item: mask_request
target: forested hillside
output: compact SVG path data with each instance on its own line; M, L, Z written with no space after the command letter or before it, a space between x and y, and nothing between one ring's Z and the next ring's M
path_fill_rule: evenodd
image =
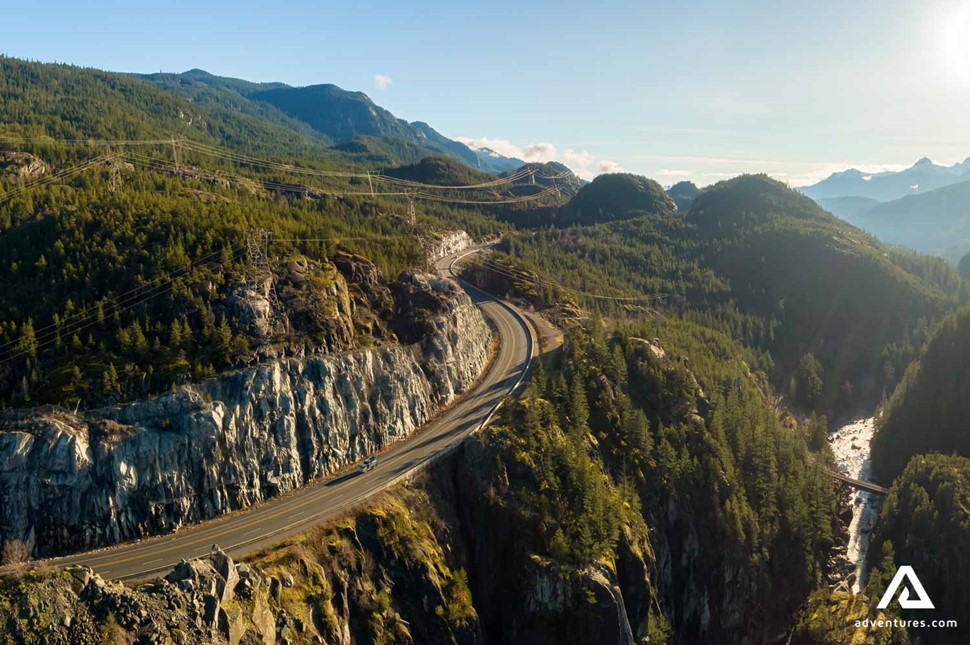
M569 199L565 204L548 206L544 208L514 209L504 214L504 218L521 228L567 227L577 225L591 225L603 222L620 221L646 214L659 214L673 211L676 207L673 201L655 181L627 173L614 173L600 175L590 182L582 184L569 172L546 164L543 174L549 175L551 170L561 178L553 185L559 194Z
M694 642L732 641L744 634L759 640L785 629L781 616L790 616L821 579L835 521L834 492L819 463L809 458L804 436L781 425L744 362L744 352L730 339L683 322L657 320L608 335L597 321L569 333L561 364L538 372L522 397L505 415L500 426L486 432L467 451L475 491L484 492L483 511L467 511L491 527L492 538L476 542L476 552L492 552L490 569L504 582L496 586L490 575L472 579L472 588L482 617L528 603L521 573L529 558L561 576L608 561L615 566L635 634L657 638L668 628L673 639ZM584 628L579 616L561 618L551 640L566 642L573 630ZM501 623L489 627L491 640L509 640L515 626ZM652 590L642 589L645 565Z
M667 192L674 201L678 209L685 211L689 210L694 200L703 192L696 185L689 181L681 181L667 189Z
M0 398L4 405L52 403L91 405L150 394L181 382L253 360L259 351L295 351L305 343L339 349L393 337L385 278L424 261L420 240L400 233L393 219L367 217L367 206L334 201L276 200L267 195L133 170L123 172L124 189L111 193L109 171L98 167L63 185L38 193L24 193L0 206ZM321 239L325 242L275 242L269 250L279 281L271 288L292 320L286 329L255 329L252 308L271 294L248 291L246 237L250 226L264 226L279 239ZM357 329L342 330L343 322L322 314L339 303L350 282L358 310ZM361 284L360 276L369 276L370 284Z
M554 277L580 305L606 313L640 316L658 311L674 314L727 333L759 354L758 366L770 374L776 387L801 409L829 413L871 409L882 397L888 395L928 335L934 321L967 296L967 285L946 262L888 247L830 216L808 199L763 176L747 176L715 185L699 195L688 214L660 212L609 224L537 231L511 239L505 249L526 274L531 271Z
M383 172L390 176L417 182L448 186L464 186L481 184L496 180L494 175L475 170L451 158L437 157L425 157L416 163L387 169Z
M221 578L237 585L223 602L225 618L192 620L193 597L207 593L206 559L178 567L167 579L179 584L153 583L134 592L95 582L96 594L70 582L84 571L0 584L0 627L24 640L71 633L61 616L71 613L75 634L99 629L114 635L136 634L155 619L165 632L273 633L294 635L294 642L382 642L689 643L775 641L789 633L795 611L823 579L836 521L833 487L821 468L807 453L804 434L782 426L743 361L744 350L728 338L681 322L659 320L608 333L596 320L569 332L563 354L540 367L522 395L508 406L497 421L427 473L302 536L258 554ZM14 607L47 597L49 622L35 614L20 619ZM219 553L212 556L219 572L228 569Z
M887 483L900 474L914 455L934 452L970 456L970 351L970 308L964 307L946 318L933 333L919 359L911 365L887 405L872 443L872 457L875 473Z
M339 633L336 615L354 603L353 635L424 634L493 642L600 641L619 634L659 642L783 641L808 598L830 579L838 526L835 492L826 471L824 415L869 411L893 389L937 321L968 296L967 283L945 262L887 247L765 176L743 176L700 191L684 185L671 196L655 181L629 174L603 175L586 184L557 164L532 164L500 175L483 172L424 124L408 124L333 86L298 88L225 79L198 72L145 78L2 58L0 62L0 409L52 404L80 410L148 397L220 373L284 356L334 353L393 343L413 343L428 320L413 308L401 272L429 267L429 252L447 231L465 230L476 240L500 237L496 252L469 259L468 277L497 294L527 301L553 314L566 336L561 356L541 363L521 397L507 404L497 424L469 440L446 475L432 475L423 492L397 492L422 508L412 519L399 501L346 518L330 537L305 548L309 558L329 558L326 573L300 564L305 597L291 587L274 602L304 616L326 637ZM902 413L926 372L914 367L889 405L882 437L893 436L891 420ZM956 338L942 348L939 379L962 358ZM318 109L347 102L361 121ZM304 555L284 554L266 566L296 565ZM327 591L361 580L343 599ZM804 423L785 411L788 403L806 414ZM409 630L411 620L424 620L429 631ZM942 393L958 398L961 380Z
M119 140L167 139L182 136L192 139L233 146L241 146L253 151L283 153L290 157L322 155L323 146L301 133L276 122L213 103L196 104L148 83L126 75L68 66L31 63L9 58L0 58L0 124L2 137Z
M337 157L281 121L228 109L215 102L190 102L132 77L58 65L41 65L2 58L0 62L0 378L0 407L53 403L86 407L140 397L272 354L345 349L404 337L390 294L394 280L403 269L425 266L425 247L438 231L461 227L478 238L492 235L503 226L475 210L459 210L442 201L424 201L417 221L409 220L402 190L385 182L379 186L332 171ZM273 242L261 242L276 280L255 284L246 246L254 228L266 229ZM282 316L283 326L271 329L253 316L269 303ZM285 150L284 160L307 153L299 168L246 155L270 154ZM463 179L477 171L448 160ZM341 319L346 300L354 310Z
M970 561L965 546L970 537L970 459L958 456L920 455L913 458L893 485L882 511L868 559L876 568L867 587L867 594L874 599L880 598L899 565L912 565L935 607L934 619L956 619L961 627L970 621ZM961 629L926 630L914 629L910 632L925 638L926 642L949 643L965 643L965 632ZM912 619L923 618L918 611L903 611L902 616Z
M198 103L257 117L296 131L317 142L329 145L342 146L354 140L383 140L391 148L402 146L420 151L412 157L392 157L393 161L412 162L429 155L443 155L459 160L468 166L490 172L504 172L522 165L518 160L480 153L459 142L448 139L423 122L408 123L376 104L364 93L344 90L332 84L292 87L282 83L253 83L243 80L218 76L197 69L178 74L150 74L137 77Z
M556 225L565 226L575 224L586 225L631 218L641 214L655 214L668 212L674 209L674 203L658 183L648 179L627 173L612 173L598 176L588 184L582 187L562 210L556 220Z

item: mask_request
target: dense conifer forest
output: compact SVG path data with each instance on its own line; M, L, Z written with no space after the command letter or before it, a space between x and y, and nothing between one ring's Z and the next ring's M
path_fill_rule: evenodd
M968 453L967 308L953 312L970 298L968 281L945 261L888 246L820 209L806 197L763 175L742 176L704 189L682 185L673 198L652 180L628 174L606 174L586 184L556 164L533 164L501 174L487 172L437 133L374 111L384 129L349 128L322 133L343 100L357 112L369 99L320 86L311 93L196 74L141 77L0 58L0 409L9 410L49 404L79 411L149 397L214 374L280 356L335 352L415 339L395 290L402 271L431 269L427 251L443 232L464 230L478 241L499 239L493 251L467 263L466 279L550 316L566 333L561 355L541 361L523 394L507 407L496 426L470 440L467 457L489 472L487 502L516 528L515 557L548 559L578 571L604 563L615 568L633 550L653 565L649 633L656 641L771 639L791 628L799 610L830 612L832 639L840 613L861 610L850 602L835 609L825 588L828 560L840 526L826 433L829 421L887 406L873 449L877 472L892 488L877 534L875 591L891 567L929 552L960 552L967 460L924 453ZM959 557L949 565L925 561L926 576L950 587L970 576ZM264 299L284 323L261 329L252 313ZM794 633L806 643L824 637L803 621Z

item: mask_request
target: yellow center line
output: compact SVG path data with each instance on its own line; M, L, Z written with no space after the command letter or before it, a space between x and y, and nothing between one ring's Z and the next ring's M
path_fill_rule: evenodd
M209 542L213 538L230 535L238 531L269 520L275 519L287 513L326 501L328 497L336 494L336 490L325 490L318 491L311 488L307 492L305 498L293 502L273 511L269 511L240 524L234 523L221 527L209 527L199 531L208 531L203 535L181 539L176 536L152 549L153 545L144 545L146 549L150 549L152 555L164 554ZM144 556L139 552L127 557L112 559L103 564L104 568L114 567L138 560ZM500 370L495 366L483 383L483 388L506 377L508 369ZM437 421L439 426L463 416L456 414L476 399L466 400L466 405L454 409L449 417ZM402 443L402 450L394 454L385 462L389 465L399 461L410 452ZM511 325L500 316L494 316L493 320L506 332L512 330ZM508 363L508 367L512 367L513 362L509 357L514 353L514 349L503 362ZM335 511L348 506L348 504L341 504L329 510ZM368 494L381 490L381 485L365 492ZM496 394L489 398L499 397L504 398L505 394ZM359 495L351 500L352 503L361 496ZM425 460L434 454L426 455ZM431 434L428 438L439 436ZM493 375L500 377L492 379ZM500 336L506 335L500 332ZM418 438L416 434L411 436Z
M226 535L231 535L235 532L263 522L275 519L287 513L301 509L317 503L326 501L328 497L335 495L337 491L329 490L318 491L310 489L303 498L285 507L264 513L260 513L257 517L242 523L221 527L211 527L214 531L192 538L179 539L170 541L175 543L162 548L152 550L153 554L167 553L195 545L199 545L209 542L211 539ZM108 567L116 566L141 559L140 553L127 557L110 560L104 564ZM409 452L405 451L395 454L385 462L389 465L397 461Z
M248 518L237 516L214 518L214 525L197 524L187 533L175 534L145 543L137 543L121 548L128 552L128 557L112 558L114 553L98 554L86 559L82 554L64 557L64 560L97 565L103 570L139 560L145 557L181 551L190 554L214 538L228 537L246 528L273 520L287 514L293 517L306 515L306 511L299 510L314 504L326 503L332 497L338 496L333 505L305 518L268 532L266 538L286 531L298 525L322 521L326 515L333 515L386 488L391 483L422 465L444 450L464 440L473 430L469 430L453 441L447 441L447 426L467 415L469 411L483 407L482 402L490 403L497 398L498 402L489 406L478 426L490 417L495 408L510 392L489 394L490 387L509 377L511 372L524 364L526 370L533 356L527 356L523 364L514 358L516 352L515 325L510 323L507 316L491 309L517 314L495 299L479 304L487 316L497 325L500 339L511 349L494 364L480 385L477 392L439 418L431 420L426 432L419 431L396 445L398 451L386 456L386 469L412 455L414 448L412 441L423 437L427 445L445 439L445 446L418 456L418 462L401 475L371 481L377 485L363 490L342 504L339 495L345 492L340 488L328 489L324 479L302 490L296 489L297 497L269 500L273 506L264 506L265 512L259 512ZM261 540L257 537L226 548L236 548ZM143 564L159 562L164 558L155 558ZM531 332L526 328L527 337L531 337Z

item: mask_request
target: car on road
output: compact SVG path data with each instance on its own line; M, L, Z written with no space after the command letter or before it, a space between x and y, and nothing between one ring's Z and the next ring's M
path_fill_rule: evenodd
M366 459L360 464L358 468L360 473L365 473L372 469L376 466L378 460L376 456L371 456Z

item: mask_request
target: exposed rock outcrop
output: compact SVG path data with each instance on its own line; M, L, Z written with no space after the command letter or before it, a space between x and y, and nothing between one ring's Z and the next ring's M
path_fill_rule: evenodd
M478 309L453 281L410 273L405 283L414 297L431 299L435 307L422 323L421 342L410 346L397 345L318 357L278 359L187 386L157 398L76 415L56 410L6 413L0 434L0 540L35 540L38 555L63 553L174 530L184 523L200 520L277 496L362 458L412 433L441 407L474 382L488 361L490 332Z
M229 286L223 313L234 322L237 332L246 338L255 356L261 359L289 356L302 357L316 353L345 351L359 345L362 339L382 341L388 338L387 322L394 308L391 291L374 265L362 257L338 251L331 261L314 260L301 255L294 255L281 262L272 273L267 272L261 279L235 283Z
M440 259L463 250L473 245L474 241L467 232L460 230L440 233L438 236L431 240L427 247L427 253L429 261L433 263Z
M150 629L164 643L167 636L184 643L325 643L405 642L430 643L534 642L627 644L653 642L648 622L656 619L654 591L651 586L651 555L643 536L624 535L616 562L577 567L529 553L509 534L523 531L503 510L491 506L477 488L453 487L456 475L474 467L458 451L408 487L397 488L348 517L335 519L291 541L237 564L217 548L204 558L179 563L163 578L133 589L104 580L85 567L0 587L0 631L11 624L18 642L94 642L107 630L129 639ZM37 611L27 614L15 607L31 607Z
M276 643L293 636L292 620L273 598L274 589L278 591L280 581L248 565L235 563L223 552L216 550L206 558L182 562L163 579L132 589L120 583L106 581L87 567L75 567L51 576L33 576L7 584L0 595L0 609L0 629L15 642L90 644L105 642L129 642L129 635L141 642L203 644ZM14 613L5 610L9 606Z
M28 178L40 176L46 174L49 170L48 165L41 160L30 153L18 152L0 152L0 175L11 175L23 178Z
M455 522L461 525L474 602L487 642L597 643L612 644L645 643L663 631L655 580L657 575L652 548L646 535L626 530L618 542L615 562L609 566L599 563L583 567L537 555L532 549L534 527L527 524L495 491L495 481L515 476L495 465L495 456L485 441L480 438L466 443L453 464ZM433 475L435 481L441 481L446 464L442 464Z
M229 312L243 330L256 340L265 343L270 339L275 330L272 304L270 300L270 291L273 287L272 278L268 278L255 285L248 283L240 283L232 287L227 298L227 305Z
M601 565L579 571L569 568L561 568L534 555L527 571L527 589L525 599L523 630L519 637L521 642L566 642L573 638L577 642L589 642L632 645L635 641L621 591L613 572Z
M49 574L32 572L19 579L0 581L0 635L18 643L72 643L128 642L232 644L413 642L418 643L477 643L483 641L454 534L442 521L425 493L401 488L350 518L339 519L244 563L237 563L216 547L207 557L178 563L165 577L134 588L105 580L87 567L73 567L64 572Z

